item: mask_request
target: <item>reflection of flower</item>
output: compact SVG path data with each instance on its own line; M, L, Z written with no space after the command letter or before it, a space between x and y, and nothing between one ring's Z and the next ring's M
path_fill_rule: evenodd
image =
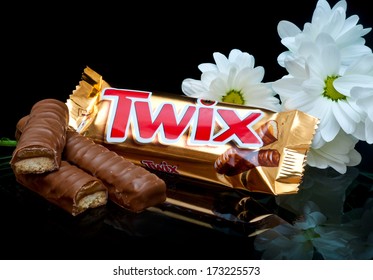
M216 52L213 54L216 64L208 63L199 64L199 69L202 71L201 80L185 79L182 83L182 89L185 94L192 97L196 97L205 99L260 107L276 111L280 110L280 104L273 91L269 85L262 82L264 75L264 69L260 66L254 67L255 60L253 56L237 49L233 49L227 58L223 54Z
M284 20L278 23L278 32L282 43L287 49L278 56L278 63L287 70L288 74L277 80L266 84L261 82L264 75L264 69L260 67L254 68L254 60L253 56L236 49L231 50L228 59L220 53L214 53L215 64L208 63L200 64L198 68L202 71L201 80L185 79L182 84L182 91L189 96L272 109L276 111L299 110L318 118L320 122L317 129L308 154L308 165L324 169L330 166L342 174L346 172L348 166L357 166L361 161L361 156L355 148L356 143L361 140L373 144L373 57L372 50L366 45L363 36L370 32L372 28L363 28L362 24L357 24L359 19L357 15L346 17L347 2L343 0L339 1L331 8L326 0L319 0L312 17L312 21L305 24L303 31L292 23ZM274 100L279 96L279 103ZM272 90L267 87L271 85Z
M293 224L282 224L263 232L257 236L254 243L256 250L260 251L264 251L262 257L264 259L313 259L313 240L321 238L321 237L317 231L318 226L322 224L326 221L326 217L322 214L314 203L308 202L305 206L305 211L303 214L303 218Z
M373 216L373 200L368 198L363 204L350 210L345 211L346 193L353 191L358 185L351 185L359 174L358 170L349 168L346 174L341 174L331 169L322 170L313 168L309 168L304 181L301 185L299 193L291 195L277 197L276 202L279 206L295 214L298 218L291 223L280 224L257 235L254 241L255 250L262 251L262 259L373 259L373 226L372 222ZM368 188L367 192L372 192Z

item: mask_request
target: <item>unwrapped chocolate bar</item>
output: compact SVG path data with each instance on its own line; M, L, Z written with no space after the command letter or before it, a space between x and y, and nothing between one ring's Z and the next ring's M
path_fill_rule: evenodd
M122 207L135 212L140 212L151 206L163 203L166 199L166 186L165 182L153 173L142 167L137 165L105 147L96 143L91 139L85 137L70 128L67 132L67 139L63 157L87 172L100 179L108 189L110 200Z
M107 189L101 181L66 161L61 161L60 169L50 172L46 172L42 174L27 174L15 173L16 179L22 185L37 193L50 202L58 206L74 216L84 212L85 211L90 208L95 208L107 204L108 193Z
M69 117L69 112L68 108L64 102L54 99L44 99L34 104L29 114L28 119L23 128L22 135L15 135L19 138L10 163L15 173L21 173L25 174L34 173L42 173L57 170L60 165L62 152L66 141L66 131L68 127Z
M69 125L79 133L127 158L137 165L159 172L193 179L222 186L275 195L296 193L303 177L307 154L319 121L317 118L297 110L282 112L275 112L260 108L232 104L194 98L181 95L110 87L99 74L88 67L84 69L82 79L67 101L70 112Z
M156 175L143 167L136 165L132 162L88 138L81 135L71 128L66 131L66 142L63 153L63 159L81 169L80 171L84 172L100 180L107 187L110 200L122 207L134 212L140 212L151 206L163 203L166 199L166 185L164 181ZM21 137L24 129L30 118L28 115L23 117L17 122L15 135L17 140ZM63 176L56 172L49 176L49 182L55 176ZM60 181L56 178L56 182ZM36 191L41 192L39 189Z

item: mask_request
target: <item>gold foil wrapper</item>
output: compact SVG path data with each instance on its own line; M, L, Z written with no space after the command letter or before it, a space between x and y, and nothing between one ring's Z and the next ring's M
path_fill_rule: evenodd
M318 123L318 119L300 111L273 112L265 109L197 99L175 94L112 88L94 71L87 66L82 74L82 79L67 101L70 112L70 120L69 125L81 134L94 140L139 165L157 172L179 176L222 187L276 195L296 193L302 180L308 152Z

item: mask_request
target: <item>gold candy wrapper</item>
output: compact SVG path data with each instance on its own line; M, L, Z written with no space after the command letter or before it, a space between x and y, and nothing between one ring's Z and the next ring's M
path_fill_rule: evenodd
M153 171L174 176L179 176L214 185L259 193L279 195L296 193L302 180L308 152L318 123L318 119L300 111L273 112L265 109L198 99L180 95L127 89L113 88L97 73L86 66L81 80L66 103L70 111L70 120L69 125L81 134L105 146L137 164Z

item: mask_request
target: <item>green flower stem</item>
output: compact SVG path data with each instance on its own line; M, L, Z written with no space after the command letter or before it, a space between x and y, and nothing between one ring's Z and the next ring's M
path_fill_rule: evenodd
M1 138L0 141L0 146L15 147L17 143L17 141L16 140L12 140L8 138Z

